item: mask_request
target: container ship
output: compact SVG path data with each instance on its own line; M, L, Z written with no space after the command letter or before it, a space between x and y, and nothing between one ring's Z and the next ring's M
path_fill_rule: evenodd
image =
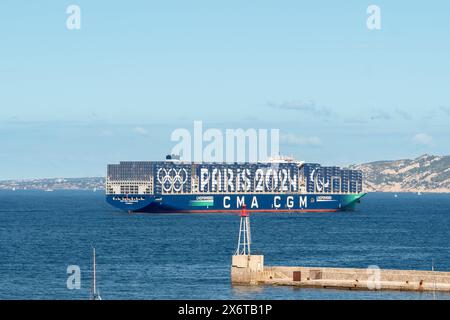
M178 156L168 155L165 161L128 161L107 165L106 198L108 203L115 207L128 212L161 213L216 213L240 211L243 204L251 212L328 212L354 210L356 205L364 195L362 171L332 166L322 166L316 163L307 163L288 157L272 158L266 162L248 163L201 163L180 161Z

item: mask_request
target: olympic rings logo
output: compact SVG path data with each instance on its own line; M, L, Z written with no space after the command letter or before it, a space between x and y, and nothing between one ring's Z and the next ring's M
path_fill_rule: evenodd
M157 181L161 184L162 188L165 192L180 192L182 189L184 184L187 182L188 176L186 169L182 168L178 170L172 168L170 169L160 168L157 173Z

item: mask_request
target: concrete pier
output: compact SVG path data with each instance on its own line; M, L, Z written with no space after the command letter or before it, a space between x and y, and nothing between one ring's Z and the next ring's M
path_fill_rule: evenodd
M356 290L391 290L414 291L439 291L450 292L450 272L425 271L409 270L390 270L374 268L363 269L347 268L300 267L285 267L281 266L271 267L264 266L264 256L260 255L234 255L232 259L231 274L231 280L233 284L250 285L283 285L314 288L326 288Z

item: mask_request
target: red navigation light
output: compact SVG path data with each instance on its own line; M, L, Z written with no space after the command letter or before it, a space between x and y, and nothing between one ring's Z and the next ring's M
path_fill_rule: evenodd
M241 211L241 215L239 216L244 217L248 217L249 215L246 209L246 205L244 204L243 203Z

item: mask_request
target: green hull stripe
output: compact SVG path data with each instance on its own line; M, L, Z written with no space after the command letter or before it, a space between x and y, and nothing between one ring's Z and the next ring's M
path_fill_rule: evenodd
M190 202L190 206L196 206L194 207L201 206L212 206L214 205L214 201L212 200L191 200Z

